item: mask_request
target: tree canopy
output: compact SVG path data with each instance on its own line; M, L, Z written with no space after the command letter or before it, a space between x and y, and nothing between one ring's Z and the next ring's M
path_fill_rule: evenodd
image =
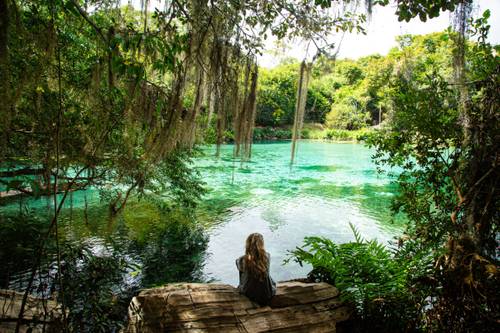
M366 325L372 319L382 322L388 318L400 319L398 329L413 330L495 331L498 320L498 170L499 48L487 43L489 11L476 20L469 19L473 0L396 0L396 14L399 20L419 19L424 22L446 10L455 12L455 29L423 36L401 35L398 46L385 57L376 55L354 60L338 60L330 57L334 47L327 38L332 32L361 31L373 5L389 5L389 1L326 0L230 1L183 0L165 1L164 6L150 11L149 0L144 0L140 9L114 0L0 0L0 189L6 197L53 195L53 211L37 242L16 330L20 328L27 300L43 255L48 257L47 238L55 238L60 300L74 305L71 298L64 297L63 284L78 274L78 258L64 277L58 234L58 219L69 192L97 187L112 216L121 213L132 195L156 198L169 214L194 208L204 191L201 182L189 164L198 144L211 132L218 151L229 131L234 141L234 158L250 160L254 126L294 126L293 139L298 139L302 122L318 122L335 129L356 129L379 124L369 142L376 150L375 159L379 164L399 168L398 183L401 189L393 208L409 217L407 233L393 254L374 242L336 246L323 239L311 238L305 242L317 252L296 251L297 258L315 265L311 276L340 284L352 296ZM278 39L303 39L314 51L301 63L289 62L272 69L259 69L256 59L270 35ZM203 248L204 237L191 236L185 225L177 224L177 230L157 230L168 242L182 234L189 234L196 249ZM149 270L164 253L161 246L149 249ZM347 271L359 264L364 275L355 281ZM113 276L100 282L107 289L119 276ZM23 222L37 224L32 215ZM181 247L172 252L179 256Z

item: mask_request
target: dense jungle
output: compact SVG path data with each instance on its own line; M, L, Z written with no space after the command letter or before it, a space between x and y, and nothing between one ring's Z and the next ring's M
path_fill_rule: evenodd
M347 332L500 332L500 232L499 228L500 46L491 42L492 12L486 7L477 12L475 0L145 0L0 0L0 332L48 332L55 307L59 314L57 332L119 332L127 326L127 307L140 290L182 282L239 284L235 260L245 252L245 238L252 232L262 233L272 260L269 273L278 281L326 282L336 287L353 312L341 328ZM365 35L370 21L381 7L392 9L393 18L402 22L425 22L443 15L451 16L449 29L425 34L400 34L387 54L373 54L353 59L339 57L340 41L356 33ZM295 45L305 48L305 56L299 60L293 53L269 45ZM280 59L276 66L263 66L261 57L267 52ZM34 314L33 301L42 304L44 311ZM10 291L18 296L14 308L11 304Z

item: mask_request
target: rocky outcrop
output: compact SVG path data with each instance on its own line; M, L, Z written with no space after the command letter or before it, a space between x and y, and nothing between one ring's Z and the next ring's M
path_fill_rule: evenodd
M32 296L28 296L23 316L20 327L20 332L61 332L62 312L60 306L53 300L45 300ZM15 330L24 294L14 291L0 289L0 332L14 332Z
M125 333L148 332L178 332L201 333L258 332L303 333L336 332L336 323L349 319L352 310L340 302L338 289L328 284L321 283L284 282L277 285L277 293L269 306L260 307L238 292L236 288L223 284L171 284L161 287L141 291L130 303L128 317L128 326L124 329Z

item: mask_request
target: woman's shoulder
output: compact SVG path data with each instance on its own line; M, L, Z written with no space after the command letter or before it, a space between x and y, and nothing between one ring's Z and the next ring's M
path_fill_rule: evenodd
M240 256L240 257L236 259L236 266L237 266L239 270L243 270L244 264L244 258L245 256L244 255Z

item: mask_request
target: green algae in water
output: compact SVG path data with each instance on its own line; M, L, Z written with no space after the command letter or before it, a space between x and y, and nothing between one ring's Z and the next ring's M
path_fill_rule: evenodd
M331 172L339 170L340 166L332 165L313 165L309 166L300 166L299 168L303 170L317 171L320 172Z

